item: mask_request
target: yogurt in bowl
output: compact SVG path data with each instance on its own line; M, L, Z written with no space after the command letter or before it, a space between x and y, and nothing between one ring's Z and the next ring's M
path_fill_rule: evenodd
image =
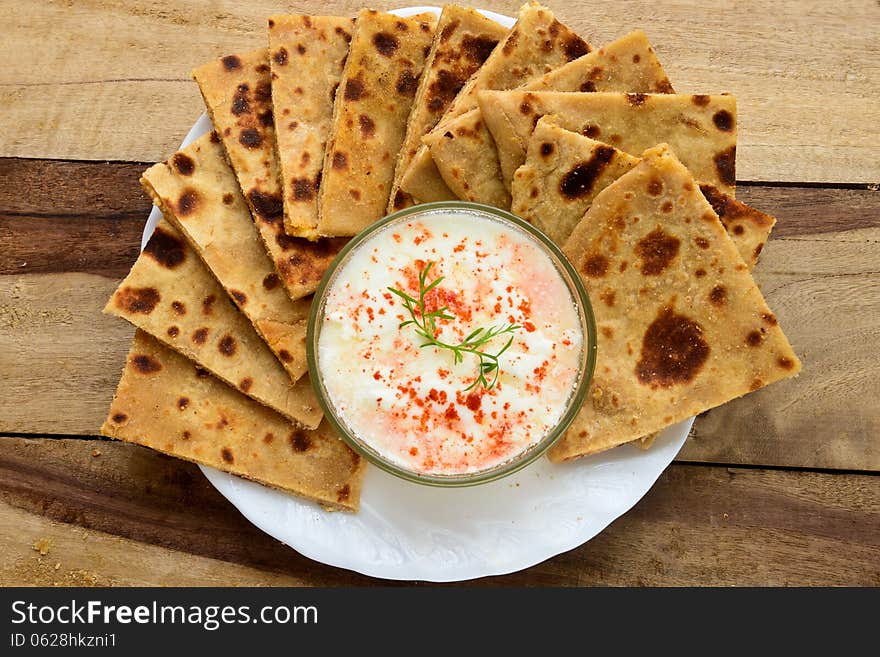
M564 431L583 401L595 362L595 330L589 301L574 269L546 236L513 215L487 206L463 202L443 202L416 206L388 216L353 239L331 267L314 299L307 340L311 376L327 416L350 445L377 466L409 480L438 485L468 485L492 480L517 470L541 455Z

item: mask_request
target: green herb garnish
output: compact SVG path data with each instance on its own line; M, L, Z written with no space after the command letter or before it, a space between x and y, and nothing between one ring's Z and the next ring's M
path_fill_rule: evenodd
M425 296L441 283L444 277L439 277L427 284L428 275L434 263L429 261L419 273L419 295L418 300L398 289L388 286L390 292L401 298L411 318L398 324L400 329L412 324L416 333L424 339L420 349L431 346L452 351L455 365L464 361L464 354L472 354L479 358L478 378L464 390L468 391L481 384L487 390L493 389L498 380L500 371L499 358L511 345L514 339L513 334L498 352L493 354L480 349L499 335L510 334L521 328L519 325L507 324L486 328L479 328L473 331L460 343L456 345L449 344L435 338L438 332L436 320L454 320L455 316L449 314L447 306L428 312L425 305ZM494 375L490 382L486 377L491 374Z

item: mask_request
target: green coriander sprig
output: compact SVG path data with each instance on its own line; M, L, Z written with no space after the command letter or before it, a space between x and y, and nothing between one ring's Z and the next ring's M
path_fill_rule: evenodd
M441 283L444 277L439 277L428 283L428 275L434 263L429 261L419 273L419 295L417 299L396 288L388 287L389 291L400 298L411 318L400 323L399 328L412 325L415 331L424 341L419 348L431 346L452 351L455 364L463 363L465 353L479 357L478 378L464 390L468 391L479 385L490 391L496 384L500 373L499 358L510 347L514 339L512 334L502 348L494 354L483 350L482 347L500 335L511 334L522 327L514 324L504 324L488 328L482 327L473 331L460 343L456 345L449 344L437 339L436 320L455 320L454 316L448 313L447 306L428 312L425 305L425 296ZM491 382L486 376L493 375Z

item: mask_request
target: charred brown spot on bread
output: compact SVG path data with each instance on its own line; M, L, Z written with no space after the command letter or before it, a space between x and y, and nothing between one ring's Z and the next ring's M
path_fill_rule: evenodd
M612 307L615 305L616 293L614 290L609 288L605 290L600 294L600 298L607 306Z
M269 72L270 69L268 64L262 63L264 64L260 64L255 67L255 71L260 74L264 74L268 72Z
M734 124L734 117L728 110L720 110L713 115L713 122L718 129L722 131L729 132L733 130Z
M206 369L196 366L194 369L197 378L205 378L210 376L210 373Z
M664 213L671 213L673 209L673 203L670 201L665 201L661 207L661 211Z
M648 98L647 94L641 93L627 93L626 95L628 103L634 106L639 106L644 105Z
M342 28L337 26L334 30L335 33L343 38L347 42L351 42L351 34L347 31Z
M160 371L162 367L161 363L150 355L139 354L132 357L131 362L135 369L142 374L151 374Z
M260 103L269 103L271 100L271 81L263 80L258 83L255 90L255 99Z
M221 455L224 461L230 464L234 462L234 456L232 450L228 447L223 447L221 450Z
M613 148L602 144L596 148L589 160L579 162L562 177L559 184L560 193L566 198L573 199L584 197L591 192L598 178L614 157L615 152Z
M638 54L634 54L632 58L632 62L635 63L639 63L641 59L640 55Z
M754 347L758 347L763 343L764 339L763 329L759 330L754 330L749 332L746 337L746 342L749 346Z
M589 53L591 49L589 45L581 38L575 35L571 35L564 41L563 50L568 61L572 61Z
M303 430L294 430L289 437L289 442L294 452L303 453L312 447L312 440Z
M229 193L225 193L222 198L222 202L226 205L230 205L234 202L234 198L233 194Z
M194 331L191 337L192 340L195 344L202 345L206 342L208 336L209 328L203 327Z
M644 276L657 276L666 269L678 255L680 248L680 241L677 237L667 234L661 227L657 227L643 238L636 244L635 251L641 260L641 271Z
M549 157L554 151L554 147L553 143L547 142L543 142L540 146L540 152L541 156L545 157Z
M177 213L181 216L186 216L191 214L196 211L201 203L201 198L198 192L194 189L188 188L181 193L176 204Z
M725 305L727 298L727 289L722 285L717 285L709 292L709 300L712 304L720 307L721 306Z
M125 422L129 417L124 413L118 412L120 413L114 413L111 418L113 422L117 424L121 424Z
M401 209L408 201L407 195L402 191L398 189L395 194L393 202L393 207L396 209ZM353 192L358 190L349 190Z
M771 326L777 326L778 322L775 316L771 313L761 313L761 317L764 322Z
M440 33L439 37L440 43L446 43L452 35L458 28L460 24L460 20L454 19L447 24Z
M205 315L211 315L213 312L213 305L217 299L216 295L210 294L203 299L202 304L202 313Z
M733 207L731 203L732 199L724 194L713 185L705 183L700 185L700 189L703 195L710 204L719 218L724 219Z
M414 96L418 86L418 76L414 75L411 70L407 68L400 73L396 84L396 89L401 95L408 96Z
M597 126L593 124L587 124L582 130L582 134L587 137L594 139L597 139L601 133L601 129Z
M362 114L359 117L359 123L361 134L364 139L375 137L376 125L372 118L366 115Z
M708 105L711 99L710 96L706 95L698 94L700 95L693 95L691 98L692 103L698 106L704 106Z
M647 186L647 191L650 195L654 196L658 196L662 193L663 189L663 185L662 181L658 178L654 177L650 181Z
M172 167L180 174L186 176L192 175L195 169L195 163L193 159L186 154L178 151L171 159Z
M344 170L348 168L348 162L347 155L340 151L334 151L332 158L332 168L336 170Z
M399 48L399 41L396 36L387 32L379 32L372 37L373 45L380 54L387 57L391 57Z
M188 407L190 400L184 396L180 396L177 401L177 408L182 411Z
M337 503L344 503L348 501L350 497L351 493L350 484L344 484L337 492Z
M274 441L275 437L273 433L269 432L267 432L264 436L262 441L266 444L270 444Z
M231 113L236 116L239 116L250 113L251 109L249 100L247 94L247 85L239 85L233 97L231 109Z
M519 105L519 110L522 114L527 115L531 114L533 112L533 108L528 101L524 101Z
M279 358L285 363L289 364L289 363L293 362L293 357L289 351L284 349L280 349L278 353Z
M297 47L297 50L300 55L304 55L307 51L306 47L302 44L297 44L296 49Z
M171 305L172 309L177 315L181 316L186 314L186 305L179 301L173 301Z
M699 236L695 238L694 237L694 241L697 246L702 249L708 249L710 245L709 240L703 237Z
M161 299L161 295L157 289L151 287L135 288L126 286L115 295L114 300L116 306L132 314L150 314L155 308Z
M186 256L185 245L183 241L176 236L166 231L160 227L157 227L147 244L144 250L145 253L163 267L170 269L174 269L184 261Z
M453 72L442 68L437 74L435 79L429 84L427 92L428 104L428 108L433 112L438 112L444 109L454 98L465 84L465 80Z
M179 329L176 325L173 325L168 328L166 332L168 336L172 338L176 338L179 334L180 330Z
M239 389L244 392L248 392L251 388L253 384L253 379L250 377L244 377L238 384Z
M714 158L715 166L720 180L724 183L730 186L735 185L735 169L736 147L735 145L718 154Z
M361 198L361 192L357 189L352 188L348 190L350 195L355 201L359 201Z
M212 131L210 134L210 141L215 144L219 144L220 142L220 138L216 131Z
M745 227L740 224L735 224L737 225L733 226L732 231L735 235L742 235L745 231Z
M278 285L280 281L278 275L274 273L270 273L264 277L262 283L263 287L267 290L271 290L275 289Z
M262 137L256 128L244 128L239 135L239 142L247 148L252 149L258 148L262 143Z
M240 305L245 305L247 302L247 298L246 294L238 290L230 289L230 294L236 302Z
M268 127L273 125L274 119L273 113L271 109L266 109L258 112L258 120L260 124L264 127Z
M707 273L705 269L701 268L698 268L695 272L695 276L699 278L704 277Z
M643 337L640 358L636 365L636 374L638 381L653 388L660 387L668 388L678 384L686 384L693 380L703 367L711 350L704 338L702 325L684 315L677 313L668 305L659 311L657 316L648 327Z
M236 55L230 55L222 58L222 63L224 67L227 71L237 70L237 69L241 68L241 62L240 58Z
M606 326L602 326L601 328L601 332L603 336L609 339L613 338L613 329L610 327Z
M271 224L280 221L283 214L283 201L279 195L267 193L257 189L250 189L247 195L251 205L259 218Z
M594 81L590 80L585 80L587 81L582 82L579 87L579 91L584 92L595 92L597 89Z
M665 77L663 79L656 82L654 88L654 93L671 94L676 93L669 79Z
M519 32L519 28L514 28L509 34L506 39L502 48L502 52L505 56L509 56L515 47L519 39L520 34Z
M784 369L789 370L793 369L795 365L794 361L787 357L779 357L777 360L778 365Z
M293 193L295 201L307 202L314 199L314 194L313 183L310 179L304 178L297 178L292 180Z
M604 254L590 254L585 257L581 266L581 272L585 275L592 278L600 278L606 275L609 265L609 260Z
M233 356L236 352L237 348L236 340L231 335L227 334L222 337L218 343L218 351L222 354L229 357Z
M463 37L461 45L462 52L466 58L475 63L482 64L489 56L497 45L499 40L484 36L472 36L468 34Z

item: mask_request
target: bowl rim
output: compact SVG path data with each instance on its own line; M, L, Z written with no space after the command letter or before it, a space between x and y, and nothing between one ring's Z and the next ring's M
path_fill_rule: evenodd
M306 341L307 362L312 386L326 419L348 446L372 464L389 473L413 482L438 487L462 487L491 482L519 471L546 453L563 435L581 408L593 378L597 356L597 332L592 305L580 275L556 243L536 227L506 210L479 203L458 200L423 203L396 211L371 224L356 235L342 248L326 270L314 294L308 318ZM323 315L327 290L340 267L357 247L388 225L411 215L437 212L442 210L463 211L493 215L493 220L508 223L526 233L548 252L571 295L578 313L584 335L579 377L565 411L557 424L539 441L510 459L489 468L470 473L446 475L418 473L390 461L355 436L338 415L320 376L317 343L320 335L318 317Z

